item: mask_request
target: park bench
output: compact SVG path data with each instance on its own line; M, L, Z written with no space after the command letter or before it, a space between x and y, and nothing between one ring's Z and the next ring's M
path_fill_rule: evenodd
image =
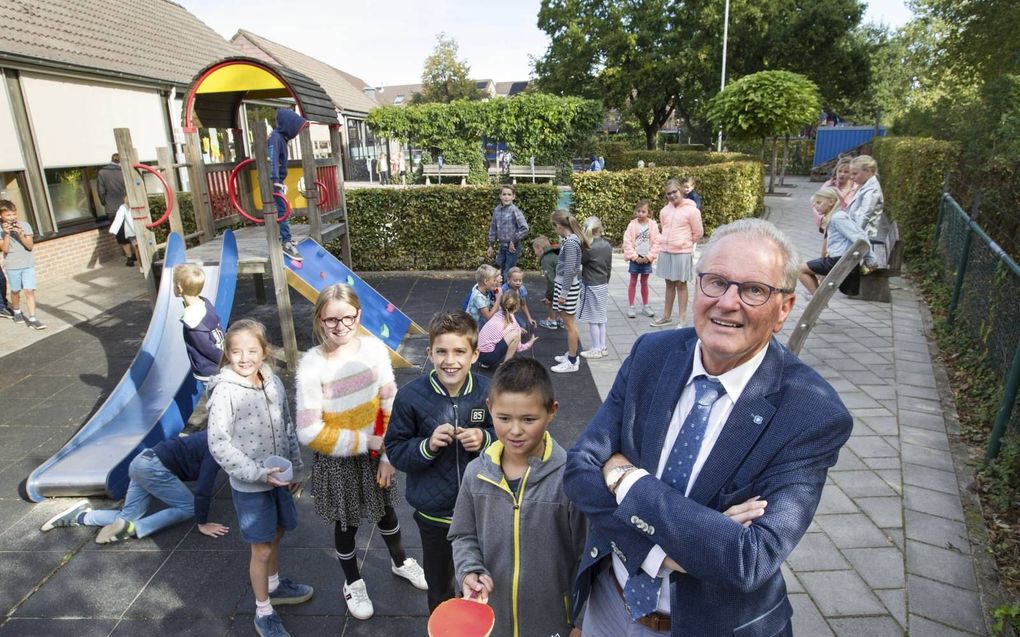
M860 239L843 255L821 283L799 319L789 339L787 346L793 353L798 355L811 330L832 296L841 286L854 269L858 267L861 261L867 253L869 247L867 241Z
M435 177L440 184L443 178L455 178L460 177L462 186L466 184L466 179L469 173L469 165L446 164L441 167L437 164L424 164L422 167L422 175L425 177L426 185L431 185L431 178Z
M511 164L509 168L508 175L516 185L518 177L526 179L530 178L533 184L538 179L553 181L556 176L557 170L557 166L531 166L527 164L521 165L515 165Z
M854 298L870 301L891 302L891 295L889 284L889 278L901 275L903 256L903 250L897 223L888 221L883 217L886 223L880 224L880 232L871 242L871 249L878 262L878 267L867 275L861 277L861 282L859 292Z

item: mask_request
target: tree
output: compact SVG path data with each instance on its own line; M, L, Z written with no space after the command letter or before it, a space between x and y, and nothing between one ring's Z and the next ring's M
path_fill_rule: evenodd
M699 118L706 101L716 92L720 82L724 0L677 2L670 0L645 0L641 2L607 3L600 0L543 0L537 25L550 36L551 43L543 57L534 61L537 79L542 91L565 95L577 95L601 100L607 108L618 108L625 118L638 122L644 132L648 149L654 147L656 133L674 112L689 123ZM851 34L863 16L862 0L731 0L727 67L730 78L770 69L784 69L804 74L819 85L826 100L836 103L849 102L868 86L868 58Z
M777 156L777 140L779 136L789 134L815 120L820 108L820 100L818 88L812 81L801 75L785 71L763 71L742 78L728 85L707 103L706 112L709 119L723 128L728 136L739 141L761 141L763 146L766 139L771 138L773 142L773 151L768 192L773 193Z
M457 60L458 48L457 42L441 33L437 37L437 44L432 54L426 58L421 78L423 87L422 93L415 95L412 101L416 103L431 102L448 103L458 99L478 99L479 93L474 83L469 77L470 67L466 60Z

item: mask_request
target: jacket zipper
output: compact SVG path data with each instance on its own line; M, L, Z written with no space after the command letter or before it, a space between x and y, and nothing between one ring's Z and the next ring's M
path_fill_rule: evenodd
M483 475L479 474L478 478L496 486L510 494L514 504L513 525L513 540L514 562L513 568L511 605L513 632L513 637L519 637L519 628L518 605L520 570L520 556L521 552L520 535L520 527L521 511L527 478L530 474L531 468L530 465L522 477L519 489L516 495L507 487L497 483Z

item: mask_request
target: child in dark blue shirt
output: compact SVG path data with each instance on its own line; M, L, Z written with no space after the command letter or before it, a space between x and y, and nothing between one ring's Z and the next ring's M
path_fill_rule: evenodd
M204 383L219 372L220 362L222 356L224 335L216 309L210 301L200 295L204 286L205 278L204 270L196 264L184 264L174 268L174 295L182 298L185 308L180 320L183 325L184 338L194 377Z

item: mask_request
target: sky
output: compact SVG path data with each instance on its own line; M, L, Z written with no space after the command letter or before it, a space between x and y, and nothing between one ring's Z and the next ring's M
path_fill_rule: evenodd
M547 46L547 37L536 25L540 0L509 0L498 2L487 0L377 0L303 0L291 5L275 0L248 0L242 3L231 0L175 0L228 40L239 29L244 29L323 61L360 78L372 86L419 83L423 61L434 50L437 34L444 33L459 44L459 58L469 61L472 78L499 81L527 80L531 71L531 58L542 56ZM864 22L882 23L894 28L906 23L912 14L903 0L870 0Z

